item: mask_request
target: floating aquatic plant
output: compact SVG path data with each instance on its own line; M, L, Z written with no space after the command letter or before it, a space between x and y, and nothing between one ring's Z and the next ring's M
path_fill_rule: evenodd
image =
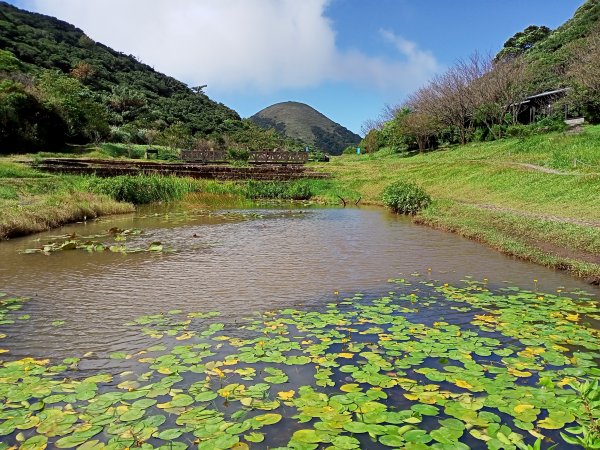
M47 255L57 252L73 250L84 250L88 252L95 252L130 253L153 252L157 253L168 252L172 252L173 250L164 246L160 241L150 243L146 248L134 247L129 247L123 244L110 244L94 241L84 241L76 239L70 239L63 242L52 242L37 248L24 249L21 253L28 254L32 254L39 253Z
M492 292L487 285L470 281L463 287L396 280L395 289L385 296L341 298L319 310L286 309L266 313L240 327L231 328L217 321L217 313L171 311L141 317L129 323L158 342L147 349L111 353L110 357L130 368L119 374L77 372L78 357L55 364L48 360L29 358L4 362L0 368L0 449L78 448L82 450L139 448L182 449L272 448L315 449L321 448L492 449L534 449L594 447L597 395L599 331L587 321L598 313L598 304L590 299L523 291L513 288ZM453 312L469 319L460 326L446 318Z

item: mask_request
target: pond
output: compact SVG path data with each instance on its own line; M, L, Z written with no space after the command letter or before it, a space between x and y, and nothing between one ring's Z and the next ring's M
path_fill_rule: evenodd
M571 385L598 378L598 289L558 272L511 259L463 238L412 224L409 220L376 208L323 208L302 204L224 205L222 199L203 197L176 205L147 207L132 215L87 222L0 244L0 291L4 292L1 331L4 364L0 369L0 447L47 448L279 448L525 448L542 438L542 448L582 448L563 440L564 429L593 421L585 409L585 400Z

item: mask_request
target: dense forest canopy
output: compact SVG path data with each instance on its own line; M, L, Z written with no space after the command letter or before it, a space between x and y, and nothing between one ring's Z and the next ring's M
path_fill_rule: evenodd
M138 61L134 56L120 53L90 39L82 30L55 18L22 10L0 1L0 153L58 148L67 143L85 143L97 140L107 140L140 143L161 143L183 147L194 146L199 141L211 146L261 146L265 149L283 145L283 141L276 135L264 133L249 121L242 121L235 111L210 99L203 91L203 87L191 88L179 81L156 71L151 67Z

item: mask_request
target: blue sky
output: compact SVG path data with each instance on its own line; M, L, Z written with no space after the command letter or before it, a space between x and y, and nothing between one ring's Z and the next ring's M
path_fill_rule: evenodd
M572 16L583 0L229 0L8 0L17 6L58 17L83 29L89 36L122 52L135 55L144 62L191 85L209 84L206 91L212 98L233 108L244 118L276 102L291 100L307 103L353 131L359 132L363 121L378 116L384 105L400 103L409 93L455 61L476 51L496 53L510 36L531 24L555 28Z

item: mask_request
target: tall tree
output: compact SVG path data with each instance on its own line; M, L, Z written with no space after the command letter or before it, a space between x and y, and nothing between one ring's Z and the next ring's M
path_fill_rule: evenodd
M489 69L489 60L476 53L465 60L460 60L443 74L435 76L429 83L409 97L407 104L411 111L424 114L435 119L440 124L454 129L458 135L460 143L465 145L473 128L473 118L477 103L477 93L474 87L474 81L482 77Z
M502 137L502 127L509 118L514 125L522 106L522 102L527 95L528 83L530 78L526 63L522 56L513 58L507 58L489 63L487 72L473 82L473 87L476 97L475 119L484 123L494 138L498 139Z
M530 25L522 31L518 32L506 41L500 52L496 55L495 60L498 61L508 58L520 56L533 47L539 42L545 39L552 31L549 27L543 26Z
M440 125L436 118L427 114L418 112L413 112L399 117L399 123L402 134L407 137L415 141L421 153L428 149L433 140L440 129Z
M106 109L97 99L96 95L74 78L52 71L46 71L40 76L37 86L43 95L44 103L55 110L63 119L67 127L69 140L76 142L83 142L96 141L108 135L109 130Z

